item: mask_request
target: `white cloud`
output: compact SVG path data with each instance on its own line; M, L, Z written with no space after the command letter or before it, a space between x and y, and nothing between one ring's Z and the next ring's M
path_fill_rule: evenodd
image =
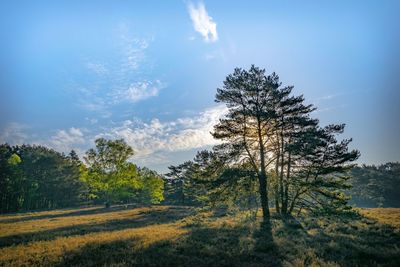
M19 145L24 143L27 141L28 135L27 136L26 131L29 127L27 125L19 123L13 122L8 124L7 124L4 129L1 130L0 135L0 143L7 143L11 145Z
M153 81L155 82L149 81L145 81L137 82L130 84L128 88L124 89L115 90L110 94L113 98L115 103L123 102L124 101L137 102L151 97L158 96L160 90L165 87L159 80Z
M126 140L128 144L132 146L136 153L135 159L145 160L152 157L157 154L167 152L185 151L217 144L219 141L213 138L210 133L213 129L213 126L218 122L220 118L226 114L227 110L226 106L217 106L206 110L193 117L187 117L179 118L173 121L162 122L158 119L154 119L148 123L137 120L133 122L129 120L122 123L121 126L112 128L105 133L97 135L96 138L100 137L113 138L122 138Z
M188 6L189 13L192 21L193 23L194 29L202 35L205 41L210 41L214 42L218 40L217 27L217 25L213 20L208 14L203 3L201 2L198 3L197 6L193 5L194 4L190 2Z
M137 70L140 66L140 65L145 59L145 50L148 48L149 44L147 40L143 39L131 38L133 39L127 39L125 49L127 64L132 70Z
M81 129L72 127L70 129L66 130L58 130L55 135L51 136L48 142L47 141L47 145L56 150L60 152L64 152L67 153L73 149L75 150L79 150L79 146L80 147L86 143L85 137Z

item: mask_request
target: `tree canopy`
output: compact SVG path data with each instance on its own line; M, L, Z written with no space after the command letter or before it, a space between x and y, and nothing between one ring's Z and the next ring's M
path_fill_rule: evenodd
M96 147L88 150L84 158L86 165L82 167L82 173L81 178L88 186L90 190L90 197L95 199L104 200L108 207L111 202L120 201L142 201L152 203L158 203L163 200L163 195L159 193L163 191L163 180L156 173L146 169L138 170L137 166L127 160L134 154L133 150L123 139L115 140L107 140L103 138L98 138L95 142Z

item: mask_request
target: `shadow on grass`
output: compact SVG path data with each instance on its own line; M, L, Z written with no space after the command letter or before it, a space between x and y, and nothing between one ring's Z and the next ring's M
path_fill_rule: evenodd
M68 252L63 255L62 261L57 264L60 266L175 266L281 266L280 258L277 254L277 251L270 242L272 239L267 236L267 240L263 240L268 233L264 231L255 233L255 239L249 238L252 233L250 227L240 226L205 227L199 226L196 227L189 227L189 232L182 236L167 240L153 243L149 245L144 245L142 240L136 238L100 244L89 244L76 251Z
M143 240L139 238L125 239L123 235L119 240L101 243L89 243L77 250L65 252L59 261L49 265L72 266L194 266L280 266L284 265L307 266L400 266L400 237L399 230L388 225L381 224L374 220L355 214L297 218L287 216L281 217L275 214L272 218L271 224L264 224L256 228L256 222L231 223L217 218L206 218L193 216L179 224L187 230L187 234L148 244L152 237L151 233ZM29 240L41 240L52 239L56 236L67 236L73 234L84 234L92 232L117 230L171 222L184 218L187 214L175 208L161 211L150 211L131 219L111 221L102 224L92 225L75 226L68 229L57 229L47 233L35 233L37 236L25 237Z
M88 215L92 215L111 212L123 210L127 209L131 209L141 207L134 204L129 205L121 205L113 206L109 208L101 207L82 209L69 209L72 211L67 211L62 213L52 214L36 214L24 216L13 218L0 219L0 223L10 223L30 221L34 220L49 219L65 217L77 216ZM12 214L16 216L18 216L22 214ZM10 213L5 215L10 216ZM36 213L41 213L40 211Z
M170 223L181 219L187 216L191 213L190 209L183 207L170 207L163 210L150 210L147 212L143 212L131 218L111 220L99 223L95 223L79 225L75 225L48 230L29 233L25 233L1 237L0 238L0 248L8 246L28 243L34 241L42 241L53 240L59 237L78 235L83 235L91 233L111 231L121 230L131 228L135 228L147 226L155 224L161 224Z
M303 265L308 265L313 261L317 261L322 260L323 264L333 262L342 266L400 266L400 232L390 225L381 224L376 221L357 214L343 214L341 215L302 218L302 225L294 217L289 217L283 220L283 230L288 237L294 240L303 240L302 245L306 247L299 249L303 252L304 258ZM285 250L299 250L295 246L300 245L293 242L289 243L289 247L283 248Z

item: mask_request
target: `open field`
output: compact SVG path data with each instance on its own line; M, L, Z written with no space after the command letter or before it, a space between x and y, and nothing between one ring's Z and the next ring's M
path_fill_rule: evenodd
M339 217L283 219L274 214L272 221L272 229L260 229L259 223L244 213L226 216L205 212L196 212L189 207L169 206L138 207L116 207L109 209L98 207L79 209L71 209L0 216L0 266L9 266L152 266L156 265L169 266L294 266L400 266L400 209L359 209L360 215L350 215Z

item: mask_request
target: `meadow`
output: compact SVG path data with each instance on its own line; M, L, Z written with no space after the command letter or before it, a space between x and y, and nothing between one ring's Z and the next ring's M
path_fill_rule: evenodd
M144 207L126 206L118 206L107 209L96 205L95 207L14 214L0 216L0 266L7 266L400 266L400 209L381 208L371 209L359 209L352 213L332 216L303 216L283 218L272 212L271 228L260 229L261 218L252 216L246 211L233 213L202 211L183 206L148 206Z

